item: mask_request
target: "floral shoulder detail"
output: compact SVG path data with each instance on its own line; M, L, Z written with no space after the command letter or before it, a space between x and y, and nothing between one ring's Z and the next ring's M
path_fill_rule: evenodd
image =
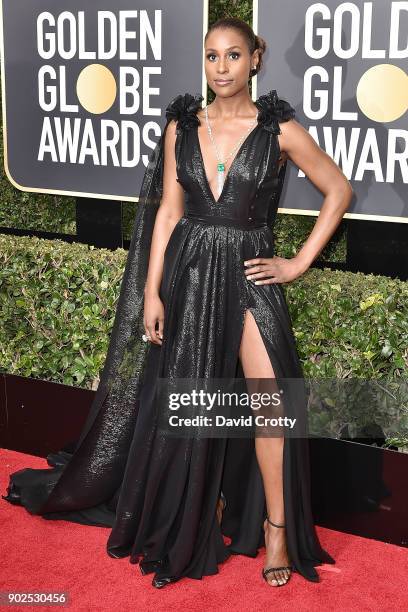
M178 123L176 131L178 134L184 129L189 129L197 125L200 125L200 121L197 115L197 111L202 108L201 103L204 98L201 94L197 94L193 95L189 93L185 93L184 95L180 94L173 99L166 108L166 115L167 121L174 119Z
M279 122L285 122L295 117L295 109L285 100L278 97L276 90L272 90L268 93L260 96L255 102L255 105L259 108L258 121L266 130L279 135L281 131L279 126Z

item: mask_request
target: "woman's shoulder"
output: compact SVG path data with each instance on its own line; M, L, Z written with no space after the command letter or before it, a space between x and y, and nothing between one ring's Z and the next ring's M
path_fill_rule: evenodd
M177 131L190 128L200 124L200 120L196 113L202 108L202 102L204 98L201 94L196 94L187 93L183 94L180 94L173 98L167 106L165 112L167 121L175 120L177 123Z
M287 100L279 97L276 90L274 89L256 99L255 104L258 108L258 121L263 127L265 129L275 134L281 134L279 123L288 121L291 119L295 118L296 111Z
M279 123L288 121L296 116L295 110L287 100L279 97L275 89L265 94L258 97L254 104L258 107L258 121L266 130L276 134L281 134ZM187 92L174 97L166 107L166 117L167 121L175 120L177 124L176 130L178 133L182 130L200 125L200 121L198 113L202 108L202 102L204 98L200 93L192 94Z

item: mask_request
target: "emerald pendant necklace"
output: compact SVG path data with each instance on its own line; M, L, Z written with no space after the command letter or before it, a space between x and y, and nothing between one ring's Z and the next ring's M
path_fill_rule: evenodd
M208 133L211 141L214 147L218 163L217 164L217 184L218 196L221 196L225 180L225 169L226 163L229 158L234 155L239 148L249 132L256 123L258 116L258 112L255 118L251 123L248 129L238 141L237 144L223 162L216 143L213 136L208 116L208 107L206 106L204 110Z

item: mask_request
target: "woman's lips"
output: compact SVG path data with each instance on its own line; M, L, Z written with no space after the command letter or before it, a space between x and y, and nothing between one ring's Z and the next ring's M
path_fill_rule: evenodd
M216 80L214 81L217 85L222 86L226 86L232 83L232 80Z

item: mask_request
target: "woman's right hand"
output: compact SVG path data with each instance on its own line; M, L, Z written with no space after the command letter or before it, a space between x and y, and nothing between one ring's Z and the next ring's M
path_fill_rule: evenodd
M149 341L155 344L161 345L163 336L164 312L164 306L158 294L144 295L144 322L145 332L149 337ZM156 330L156 325L158 322L158 330Z

